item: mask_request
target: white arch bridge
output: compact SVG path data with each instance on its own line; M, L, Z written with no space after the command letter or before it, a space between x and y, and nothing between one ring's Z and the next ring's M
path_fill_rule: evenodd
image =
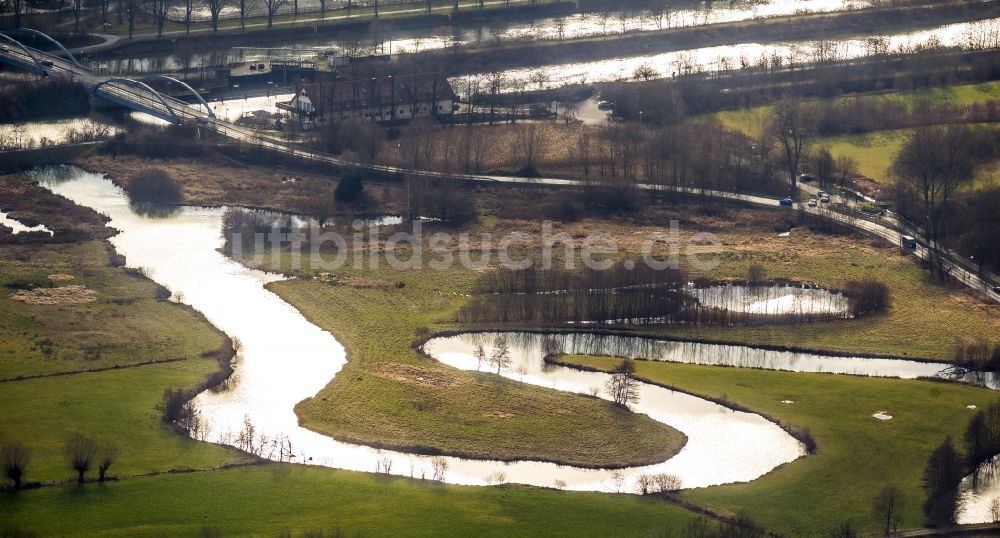
M21 70L43 76L52 76L75 81L87 87L92 95L127 108L148 114L175 124L180 124L186 121L214 119L214 113L200 94L184 82L164 75L152 75L139 80L95 76L90 69L83 65L57 40L37 30L25 28L0 32L0 62ZM194 96L203 111L177 98L162 94L144 81L153 79L161 80L178 87ZM54 45L59 55L37 49L15 39L12 35L26 35L43 40Z

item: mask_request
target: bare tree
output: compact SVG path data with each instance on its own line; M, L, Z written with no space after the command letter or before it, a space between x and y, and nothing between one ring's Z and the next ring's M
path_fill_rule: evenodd
M478 344L475 349L473 355L477 360L477 371L480 370L483 362L487 356L483 344Z
M238 0L238 4L240 19L240 25L242 29L245 29L245 22L247 15L255 9L257 5L257 0ZM325 10L325 0L321 3L323 4Z
M97 453L97 446L95 442L79 433L73 433L66 440L64 446L64 456L69 467L78 473L78 483L84 483L85 479L85 473L89 471L92 467Z
M894 484L888 484L877 494L873 501L873 517L882 529L884 536L890 536L896 529L902 517L902 505L904 501L904 495L902 490Z
M0 447L0 465L6 478L13 481L15 488L20 488L28 466L31 460L30 453L26 446L18 442L8 442Z
M12 28L21 28L21 19L26 7L26 0L8 0L5 2L0 4L0 8L6 5L13 20L13 24Z
M72 0L72 7L75 20L74 25L74 31L79 33L79 29L80 17L82 12L83 6L82 0Z
M835 165L836 171L836 182L842 186L847 186L851 179L852 179L857 175L858 165L856 160L852 157L846 155L842 155L837 157Z
M446 459L440 456L436 456L431 460L432 468L432 476L434 481L443 482L445 479L448 468L448 463Z
M495 119L498 98L504 83L503 73L498 70L494 70L489 73L486 76L490 97L490 101L489 105L490 109L489 124L493 126Z
M538 158L546 150L547 140L542 128L536 123L529 123L521 127L518 132L518 148L524 163L524 172L530 174L536 174L537 170L536 166Z
M211 21L211 25L213 32L217 31L218 27L219 18L222 10L229 4L230 0L206 0L206 4L210 12ZM269 28L270 26L270 16L269 18Z
M193 0L184 0L184 14L185 32L189 35L192 22L193 4Z
M273 23L273 18L280 8L288 2L288 0L262 0L266 9L267 13L268 21L268 28L271 28Z
M675 475L666 473L659 473L651 476L654 490L659 493L668 493L680 490L682 486L682 482L681 478Z
M158 37L162 37L163 29L168 17L169 11L174 0L149 0L149 5L157 30Z
M900 150L892 164L892 172L917 193L923 206L923 216L926 220L925 234L933 254L937 249L937 241L943 234L952 196L963 183L971 179L974 164L967 151L970 135L969 127L956 126L940 127L918 127Z
M117 446L110 444L106 444L101 446L98 452L98 462L99 482L105 482L106 474L109 469L116 460L117 456Z
M502 336L498 336L494 343L494 348L489 357L489 360L491 367L495 367L498 375L505 369L510 367L511 362L510 349L506 337Z
M634 403L638 401L638 384L634 377L635 367L634 362L630 359L625 359L617 366L606 384L606 389L609 394L616 405L625 406L630 403Z
M660 76L659 72L649 64L644 64L634 68L633 77L636 81L642 80L643 81L649 81Z
M785 163L789 174L790 186L790 193L794 195L797 187L797 179L801 157L807 141L813 134L814 126L809 115L806 110L798 101L790 100L777 106L771 128L781 144L784 154Z

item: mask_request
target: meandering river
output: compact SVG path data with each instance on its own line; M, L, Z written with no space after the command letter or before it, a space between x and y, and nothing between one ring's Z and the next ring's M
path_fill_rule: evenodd
M235 444L235 436L247 419L261 432L290 440L294 461L371 472L391 461L391 474L430 478L433 458L345 443L299 427L293 408L296 403L315 394L337 374L346 362L345 349L327 332L315 326L264 285L285 277L247 268L220 253L222 208L184 207L155 217L135 212L123 192L102 175L64 166L38 169L32 175L51 191L110 216L110 225L121 232L110 240L132 267L141 268L152 279L169 289L175 298L202 312L211 323L240 342L235 375L226 390L203 392L193 400L207 426L198 436L210 442ZM677 455L662 463L614 471L582 468L530 461L509 463L446 457L445 482L485 486L502 473L509 482L578 490L635 492L635 481L640 474L669 473L678 476L686 488L752 480L805 454L802 445L772 423L755 414L733 411L711 402L642 383L639 402L631 409L685 432L689 441ZM697 344L581 333L561 337L564 350L733 366L907 377L935 375L946 365L899 360L834 357L732 346ZM509 333L513 364L503 375L521 382L577 393L602 393L607 375L546 365L542 361L541 334ZM474 334L432 339L423 349L435 359L459 369L476 370L479 366L471 353L478 343L491 347L495 334ZM970 506L988 506L988 496L970 496Z

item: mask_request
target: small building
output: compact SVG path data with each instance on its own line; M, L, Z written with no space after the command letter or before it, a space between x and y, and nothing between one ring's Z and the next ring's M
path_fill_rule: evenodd
M302 120L339 122L353 120L386 122L452 114L456 96L447 78L440 74L417 74L353 80L337 80L326 82L301 84L292 99L286 103L278 103L278 107L298 115Z
M302 79L315 77L316 65L313 61L296 61L274 60L267 63L257 61L224 67L215 69L219 76L227 81L226 87L239 87L243 88L264 87L269 83L281 86L289 86Z

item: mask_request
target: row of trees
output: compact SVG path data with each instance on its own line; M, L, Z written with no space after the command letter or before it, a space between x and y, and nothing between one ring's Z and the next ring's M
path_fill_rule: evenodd
M100 444L92 439L79 433L72 433L65 439L63 451L64 457L68 467L76 473L78 483L83 484L86 480L86 474L96 468L98 473L98 480L103 483L106 479L108 471L117 459L118 451L116 445L109 443ZM30 449L21 442L11 441L0 446L0 467L5 478L12 481L15 489L22 488L27 471L32 459Z
M831 304L830 308L801 309L797 311L761 312L745 308L744 297L739 288L729 287L719 290L717 300L701 304L686 288L688 277L685 271L673 269L656 270L645 263L628 260L615 263L605 270L593 267L576 270L539 268L544 263L536 263L525 269L504 268L481 275L476 284L474 297L459 310L458 319L468 323L501 322L656 324L676 322L726 325L768 323L797 323L834 319L848 314L852 317L880 314L890 306L890 291L884 283L870 278L845 283L843 291L849 310L845 312ZM752 290L760 297L760 290Z
M980 264L1000 264L1000 243L992 233L1000 227L1000 220L993 211L1000 208L1000 194L993 189L967 195L965 204L973 210L971 218L958 210L962 204L956 201L964 187L971 183L977 166L1000 157L1000 129L988 127L972 127L964 125L919 127L910 136L892 162L891 171L898 179L896 187L897 211L921 228L934 256L932 263L935 274L944 279L947 275L943 259L939 254L943 242L950 235L957 237L958 246L968 248L978 255ZM952 226L957 223L964 224L961 228Z

